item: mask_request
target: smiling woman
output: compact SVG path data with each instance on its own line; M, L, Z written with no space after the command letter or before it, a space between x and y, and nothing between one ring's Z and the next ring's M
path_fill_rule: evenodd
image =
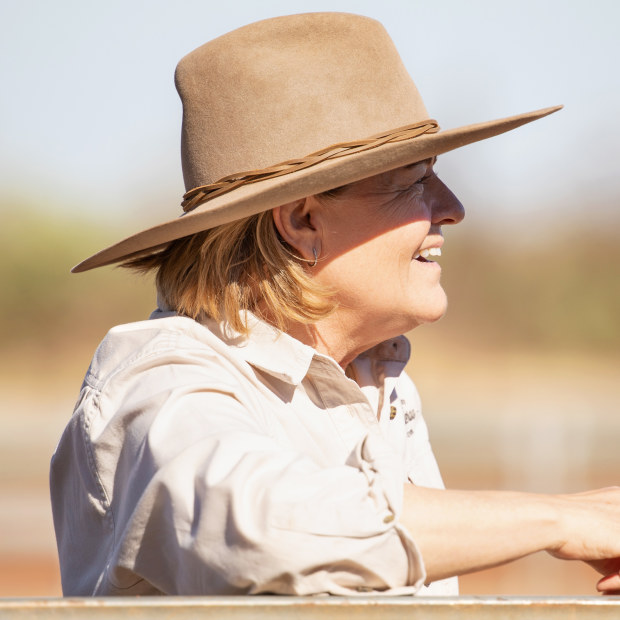
M322 322L320 339L314 332L314 326L302 325L288 326L288 333L332 357L344 368L362 352L387 339L411 330L421 324L438 320L445 313L447 300L440 283L440 266L421 257L419 253L441 248L443 241L441 226L458 223L464 216L462 205L433 171L433 162L429 160L370 177L342 188L335 198L310 197L273 209L275 224L284 241L303 257L319 256L311 278L331 293L336 310Z
M604 575L598 587L608 592L620 588L620 492L614 488L565 498L521 493L445 491L431 448L416 389L404 370L411 348L402 333L440 318L447 307L438 264L429 259L442 251L442 227L462 221L463 206L433 171L438 154L505 132L557 110L553 108L442 132L428 115L387 34L376 21L347 14L321 13L273 19L247 26L199 47L180 62L175 76L184 107L182 152L185 180L184 215L131 236L80 263L76 272L116 262L141 271L156 270L159 307L149 320L112 329L94 355L72 417L52 458L52 501L64 592L68 595L326 593L453 594L458 591L456 576L545 550L560 558L587 560Z

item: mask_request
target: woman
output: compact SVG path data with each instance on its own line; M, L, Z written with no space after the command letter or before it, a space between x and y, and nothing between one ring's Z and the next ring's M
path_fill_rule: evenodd
M222 36L189 54L177 67L176 83L184 105L182 152L186 188L183 216L130 237L79 264L76 272L119 261L135 270L156 272L159 307L149 321L113 328L94 355L73 416L54 455L51 474L52 500L65 595L172 594L457 593L455 576L545 550L561 558L589 561L602 573L600 591L620 589L620 492L616 489L563 497L519 493L445 491L431 450L415 387L403 372L410 348L402 333L440 318L447 307L438 265L430 259L442 251L442 227L463 219L463 206L434 173L439 154L509 130L553 112L555 108L439 133L384 29L374 20L345 14L309 14L263 21Z

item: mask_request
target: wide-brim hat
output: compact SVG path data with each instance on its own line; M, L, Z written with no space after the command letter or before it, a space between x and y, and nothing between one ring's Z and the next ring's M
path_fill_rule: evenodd
M440 132L436 121L430 119L420 95L382 24L372 19L344 13L311 13L275 18L253 23L209 42L184 57L177 66L175 82L183 104L182 161L186 191L182 215L131 236L91 256L72 269L78 272L144 255L165 247L170 241L224 224L312 195L495 136L555 112L559 106Z

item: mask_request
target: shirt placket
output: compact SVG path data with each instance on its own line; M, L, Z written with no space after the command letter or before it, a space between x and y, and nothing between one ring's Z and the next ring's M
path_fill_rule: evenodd
M335 363L327 359L315 357L311 365L308 377L321 397L325 408L329 410L331 420L343 443L345 448L349 451L369 433L376 434L381 432L379 426L376 413L361 389L354 381L346 377L340 368L335 367Z

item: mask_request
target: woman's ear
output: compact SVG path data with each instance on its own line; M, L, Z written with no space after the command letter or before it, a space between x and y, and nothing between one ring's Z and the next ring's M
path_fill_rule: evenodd
M298 253L305 260L312 262L316 254L320 254L320 233L316 225L311 198L306 198L273 208L272 213L274 223L282 239Z

